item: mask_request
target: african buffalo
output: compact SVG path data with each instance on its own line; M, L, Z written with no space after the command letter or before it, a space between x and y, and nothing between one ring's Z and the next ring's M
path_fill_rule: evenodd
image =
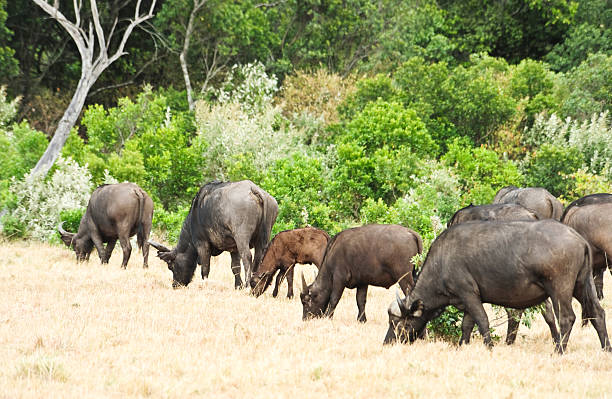
M521 205L530 210L534 211L540 219L545 219L550 218L560 220L563 210L563 206L560 201L544 188L536 187L522 188L518 188L514 186L508 186L499 190L495 196L493 202L494 204L505 203L516 203Z
M124 183L101 185L92 193L85 213L81 219L77 234L65 231L60 224L58 229L62 240L66 245L74 248L78 261L88 260L94 246L95 246L102 263L108 262L118 238L123 251L122 267L126 269L131 253L130 237L137 235L137 245L143 251L144 262L143 266L148 268L148 261L149 245L147 241L152 226L153 202L147 193L134 183ZM106 248L103 243L107 243Z
M537 220L539 219L536 213L518 204L510 203L505 204L491 204L475 206L474 205L470 205L459 210L452 216L448 223L449 227L453 225L469 221L478 220L484 221L489 220Z
M186 286L191 282L197 263L201 264L202 278L207 278L210 268L210 257L218 255L224 251L230 251L232 270L234 274L236 288L243 287L240 274L241 260L245 270L245 282L250 280L253 262L249 248L255 247L254 264L259 263L270 236L271 230L278 213L278 206L276 200L266 192L248 180L236 182L224 182L214 181L203 186L193 199L190 210L184 222L176 248L171 250L158 243L150 242L158 251L158 257L165 261L173 274L173 287Z
M293 287L294 267L295 263L306 264L314 264L320 268L329 238L328 233L320 229L309 227L279 232L271 241L265 251L261 262L257 267L250 281L252 292L255 296L261 296L271 283L274 276L278 270L273 296L277 296L281 280L286 276L288 285L287 298L293 298Z
M464 336L469 336L475 320L486 345L492 346L488 319L482 304L487 303L522 309L536 305L551 297L555 316L560 326L560 336L551 328L557 352L564 353L575 317L572 307L572 296L578 299L597 332L602 348L607 351L612 351L605 323L605 313L597 299L591 271L591 251L587 242L574 230L554 220L532 221L475 221L452 226L440 235L432 245L413 290L404 299L398 298L389 307L389 327L384 342L391 343L399 336L401 342L412 342L421 335L428 322L439 315L447 305L452 305L465 312L462 328Z
M609 266L612 253L612 203L600 202L587 205L581 205L574 206L566 212L562 222L571 227L581 234L591 246L593 254L593 274L598 298L603 299L603 276L605 271Z
M366 322L365 307L368 284L387 288L398 282L405 294L413 285L413 273L414 267L411 258L423 251L422 238L413 230L397 225L384 225L372 224L341 231L329 241L321 267L314 283L307 287L302 274L302 288L301 299L303 306L303 319L322 316L332 317L335 309L345 288L357 288L358 321Z
M506 204L493 204L476 206L470 205L457 211L449 221L448 226L450 226L469 221L479 220L483 221L492 220L508 221L513 220L519 220L534 221L539 219L535 212L528 209L519 204L510 203ZM509 345L513 344L516 339L523 311L506 308L508 319L508 324L506 342ZM462 337L462 340L469 340L469 337ZM544 318L548 321L547 314Z
M597 193L593 194L587 195L571 202L565 209L560 220L563 222L567 213L573 208L592 204L603 203L608 203L612 202L612 194L606 193Z

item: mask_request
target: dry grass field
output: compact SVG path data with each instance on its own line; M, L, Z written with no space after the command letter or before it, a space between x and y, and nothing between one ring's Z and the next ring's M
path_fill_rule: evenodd
M368 398L396 397L467 398L555 398L612 397L612 354L602 353L594 328L574 325L566 356L555 355L547 325L539 317L530 330L522 325L516 344L511 348L500 342L488 351L477 337L472 345L461 347L431 339L411 345L381 346L387 327L386 308L395 295L395 289L370 288L366 310L369 322L361 325L356 321L355 290L346 290L333 320L302 321L300 300L272 299L271 288L260 298L251 297L246 291L234 291L228 256L223 255L212 262L210 279L203 281L198 268L193 282L187 289L171 290L171 274L164 263L152 256L149 270L143 270L141 253L134 251L127 270L120 270L121 253L116 249L110 264L102 266L94 252L90 263L76 264L73 253L63 248L34 243L0 243L0 398L182 398L186 397L227 398L296 398L335 397ZM606 274L606 307L608 331L612 330L612 279ZM308 282L313 280L316 268L303 266ZM496 329L503 336L505 324Z

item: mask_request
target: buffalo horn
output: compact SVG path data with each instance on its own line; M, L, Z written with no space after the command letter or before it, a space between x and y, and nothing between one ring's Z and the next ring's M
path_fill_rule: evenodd
M307 284L305 280L303 272L301 272L302 288L302 293L307 293Z
M396 300L401 313L402 313L402 315L406 314L407 310L406 306L405 305L405 300L407 297L403 299L400 296L399 289L396 289Z
M69 233L63 229L63 227L64 221L63 221L59 224L58 228L58 232L59 230L60 234L64 235L68 235Z
M148 240L149 244L151 245L159 251L162 252L170 252L171 250L161 244L151 240Z

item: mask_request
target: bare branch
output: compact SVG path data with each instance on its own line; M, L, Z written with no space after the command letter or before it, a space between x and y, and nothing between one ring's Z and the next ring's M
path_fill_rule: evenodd
M77 0L73 0L73 6L74 8L76 21L75 22L75 26L80 27L80 21L81 23L80 16L80 11L82 4L81 0L77 5Z
M100 22L99 14L97 6L97 0L90 0L91 12L97 38L100 49L100 57L105 58L107 57L107 50L106 41L103 29Z
M151 8L148 13L141 16L138 15L140 6L141 0L139 0L136 7L135 18L125 30L123 36L119 45L115 53L108 59L110 64L113 62L124 54L125 54L124 49L127 41L131 33L136 26L149 19L153 18L153 11L157 0L152 0Z
M84 56L83 51L86 46L84 42L85 33L79 27L68 20L59 10L59 3L57 0L55 3L56 7L52 6L44 0L31 0L36 4L44 10L48 14L54 19L60 23L73 39L78 48L80 53L83 58Z

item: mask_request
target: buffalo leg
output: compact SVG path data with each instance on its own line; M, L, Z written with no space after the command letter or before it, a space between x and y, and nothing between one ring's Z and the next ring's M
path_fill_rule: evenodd
M126 267L127 269L127 264L130 257L132 248L131 245L130 240L128 236L123 236L119 238L120 244L122 248L123 254L123 258L121 267L125 269Z
M275 282L275 287L272 293L273 297L277 297L279 290L280 285L285 277L286 269L282 268L279 268L277 276Z
M210 259L211 255L210 244L207 242L203 242L197 247L198 257L201 264L201 275L202 279L206 279L208 277L210 270Z
M555 348L556 352L562 354L566 352L567 345L573 324L575 321L575 315L571 306L571 298L562 300L558 297L561 295L551 295L550 299L551 299L553 310L557 320L559 321L560 333L560 339Z
M150 245L148 239L150 235L151 227L151 225L147 226L147 222L146 224L145 222L143 230L144 241L141 250L142 248L143 260L143 268L148 268L148 261L149 251Z
M340 299L345 288L344 284L340 280L339 278L333 278L333 284L330 299L325 315L331 318L338 303Z
M111 239L107 244L105 250L104 258L102 259L102 263L108 263L117 241L116 239Z
M555 319L554 313L550 299L545 300L545 309L542 313L544 319L550 329L552 338L556 345L560 345L560 336L557 327Z
M462 335L459 342L459 345L466 344L470 344L471 335L475 324L475 320L465 311L463 316L461 328L462 332Z
M95 246L99 256L102 263L105 263L104 260L106 252L100 235L97 230L95 230L90 232L91 238Z
M598 300L602 300L604 296L603 293L603 279L605 270L605 266L604 268L594 269L593 271L593 275L597 296ZM583 325L587 323L583 320Z
M469 314L475 321L478 327L480 333L483 338L484 342L488 347L492 347L493 345L491 338L489 327L489 321L483 306L479 299L476 297L472 297L464 299L465 312Z
M242 239L238 235L235 239L237 246L238 253L242 262L245 272L245 280L246 282L250 281L253 269L253 265L252 258L248 243L249 243L249 239Z
M287 298L291 299L294 295L293 291L294 271L294 266L296 265L293 265L287 270L286 275L286 279L288 287L287 294Z
M596 293L591 284L587 279L586 286L581 282L577 282L575 286L573 295L581 304L583 309L598 335L602 348L606 351L610 352L612 349L607 331L605 320L605 312L596 297L595 298Z
M241 278L241 269L240 256L238 252L231 252L231 268L234 275L235 281L235 288L237 289L242 287L243 286Z
M508 321L506 343L508 345L512 345L515 341L517 336L521 318L523 314L523 310L505 308L508 317Z
M367 320L365 312L365 307L367 296L367 292L368 286L366 285L357 287L356 299L358 310L357 321L365 323Z

